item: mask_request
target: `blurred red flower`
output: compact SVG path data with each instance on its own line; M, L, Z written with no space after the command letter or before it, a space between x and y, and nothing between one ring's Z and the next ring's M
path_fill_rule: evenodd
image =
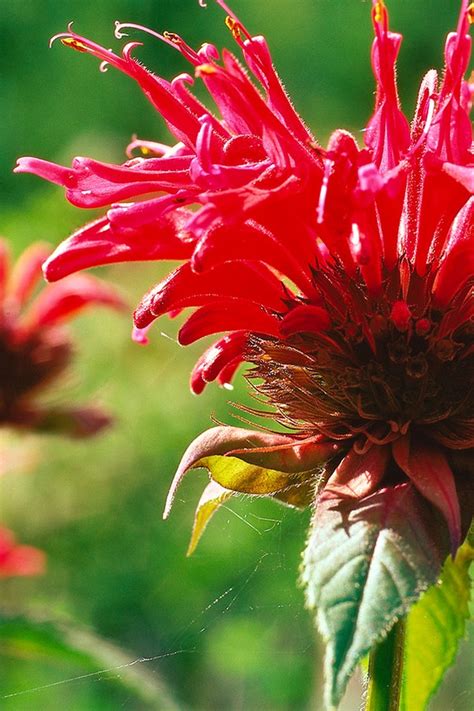
M20 576L32 576L42 574L45 568L45 556L43 552L31 546L21 545L17 544L13 535L7 528L0 526L0 579L9 577Z

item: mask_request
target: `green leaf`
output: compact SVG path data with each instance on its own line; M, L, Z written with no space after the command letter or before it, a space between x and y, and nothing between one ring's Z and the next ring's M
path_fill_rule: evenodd
M445 563L440 580L435 586L431 587L413 607L407 619L405 642L404 670L402 692L401 711L423 711L440 684L446 671L454 662L460 640L464 637L466 621L469 617L469 603L471 583L468 569L474 558L474 547L467 542L459 549L454 562L450 556Z
M430 504L417 493L412 484L405 483L400 485L383 489L359 501L322 496L316 508L303 562L302 580L305 584L308 606L318 608L317 618L320 629L327 642L326 667L326 701L329 706L337 705L356 666L375 644L385 637L397 619L405 615L423 591L435 582L450 547L446 536L441 539L436 533L440 528L438 515Z
M64 663L77 666L78 675L95 676L102 677L105 672L121 672L108 677L110 682L126 688L151 709L158 709L162 711L178 711L181 707L174 699L166 685L158 675L155 666L152 672L147 670L121 649L87 630L62 622L41 619L31 616L0 611L0 655L33 660L57 662L61 674ZM20 689L12 689L11 693L17 694L28 693ZM8 699L8 689L2 688L3 697Z

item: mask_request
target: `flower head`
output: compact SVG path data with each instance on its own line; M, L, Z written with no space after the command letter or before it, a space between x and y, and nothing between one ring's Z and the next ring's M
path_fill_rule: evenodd
M72 342L64 324L87 306L101 305L117 309L125 306L113 288L90 276L74 275L60 284L49 285L34 293L41 276L41 265L51 251L45 245L38 243L31 246L23 253L12 268L9 263L7 242L0 241L0 426L42 431L57 431L80 437L93 435L109 424L110 417L96 407L45 403L44 394L65 371L73 356Z
M410 484L446 518L453 552L462 539L462 516L456 489L458 452L474 448L473 260L474 174L470 112L473 87L465 78L472 43L468 33L474 10L463 0L457 28L446 39L444 76L430 70L421 83L415 115L410 125L399 106L395 67L402 36L390 30L387 8L382 0L374 1L372 63L377 86L375 106L361 145L345 130L337 130L323 149L293 108L274 69L266 39L252 35L222 0L217 1L228 14L226 23L242 53L246 70L231 52L206 44L194 51L180 36L117 23L116 34L120 39L127 28L143 29L181 52L194 71L167 82L135 60L138 43L130 41L119 56L72 31L56 36L67 46L91 55L131 76L165 120L176 142L170 146L135 139L128 149L130 159L120 167L76 157L70 169L34 158L20 158L17 171L33 173L65 187L68 201L85 208L109 206L105 216L83 227L61 244L45 264L45 275L51 282L83 268L120 261L178 259L183 263L144 297L135 313L135 337L141 341L156 318L190 307L194 309L178 333L183 346L211 334L226 333L198 359L190 383L197 394L212 380L228 384L242 359L254 365L248 376L259 396L273 407L272 417L289 431L289 435L218 427L196 439L182 460L170 498L187 470L205 465L213 477L198 507L193 545L212 512L234 492L272 496L294 506L313 501L315 486L323 498L364 500L382 487ZM196 80L205 84L218 112L209 111L191 92Z

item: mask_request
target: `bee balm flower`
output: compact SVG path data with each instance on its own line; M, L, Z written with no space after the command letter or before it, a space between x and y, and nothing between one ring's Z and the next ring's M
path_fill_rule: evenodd
M395 66L402 37L389 29L388 11L382 1L373 2L372 65L377 85L375 108L360 146L350 133L337 129L324 150L293 108L274 69L266 39L252 35L222 0L217 1L229 13L226 22L242 53L246 70L231 52L206 44L194 51L180 36L117 23L116 34L120 39L127 28L140 28L181 52L193 71L167 82L134 59L139 43L130 41L119 56L72 31L56 36L67 46L93 56L132 77L164 119L175 141L170 146L136 139L128 148L130 159L120 167L80 157L68 168L34 158L20 158L16 171L33 173L65 187L68 201L81 208L108 207L104 216L85 226L62 243L44 265L46 279L54 281L83 268L123 261L174 259L183 263L144 297L135 313L136 339L145 340L145 332L158 317L192 308L177 337L183 346L211 334L225 333L201 356L190 378L193 391L199 394L208 382L228 383L242 360L254 365L248 376L260 396L273 406L273 419L286 428L288 435L219 426L202 434L185 453L170 495L167 512L178 484L189 469L204 465L212 476L199 504L192 548L213 510L236 492L270 496L295 506L331 500L357 502L390 490L397 501L408 496L444 516L454 553L465 533L457 487L465 477L460 452L471 453L474 446L473 266L474 162L469 114L473 88L465 78L472 44L468 32L474 12L463 0L457 28L446 38L444 74L429 71L421 83L415 115L410 125L398 101ZM191 93L195 81L203 82L217 109L211 112ZM142 149L143 157L131 157L134 149Z

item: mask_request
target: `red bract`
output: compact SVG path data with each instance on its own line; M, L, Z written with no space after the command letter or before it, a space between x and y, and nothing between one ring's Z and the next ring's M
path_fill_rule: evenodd
M44 393L58 379L70 363L73 356L71 338L63 325L86 307L101 305L116 309L124 308L122 300L112 287L90 276L76 274L59 284L49 285L35 293L41 274L41 265L51 251L44 244L34 244L24 252L14 266L10 268L6 241L0 242L0 425L38 431L57 431L80 437L93 435L109 424L110 418L97 407L45 404Z
M443 513L449 525L453 551L461 540L461 514L455 487L456 451L474 448L473 271L474 160L470 119L472 87L464 78L472 49L468 29L474 10L463 0L457 29L447 37L443 77L430 70L422 82L411 127L402 113L397 94L395 65L402 37L390 30L385 3L374 1L372 63L377 85L375 109L365 132L365 146L361 148L351 134L338 129L323 150L293 108L274 69L265 38L252 35L221 0L217 1L228 13L227 24L241 50L249 74L232 54L205 43L197 52L175 34L146 31L178 49L193 67L194 77L184 73L169 82L146 70L133 56L138 43L127 43L120 57L71 31L58 36L65 45L98 58L132 77L165 120L177 143L171 146L135 140L128 150L141 149L144 155L117 167L78 157L70 169L33 158L20 158L17 171L35 173L66 188L68 200L79 207L111 206L104 217L76 232L45 262L45 275L51 282L83 268L120 261L178 259L184 263L146 295L134 313L138 341L157 317L190 307L194 309L177 336L183 345L213 333L227 332L197 361L190 387L198 393L212 380L228 383L242 359L255 365L248 378L274 409L272 417L289 429L290 435L245 435L236 452L235 431L211 430L189 448L185 470L200 464L210 469L214 482L200 504L200 525L231 492L268 493L292 504L306 503L317 478L329 495L367 497L384 483L410 479L421 494ZM246 480L216 473L214 457L222 454L245 463ZM191 93L195 78L202 81L216 105L216 115L203 106ZM267 467L275 473L273 484L259 489L257 469ZM299 471L288 472L283 463L298 450ZM116 35L121 38L124 28L138 26L117 24ZM330 460L321 475L321 461Z
M17 544L13 535L8 529L0 526L0 579L3 578L19 576L35 576L43 573L45 566L45 557L43 552L33 547Z

